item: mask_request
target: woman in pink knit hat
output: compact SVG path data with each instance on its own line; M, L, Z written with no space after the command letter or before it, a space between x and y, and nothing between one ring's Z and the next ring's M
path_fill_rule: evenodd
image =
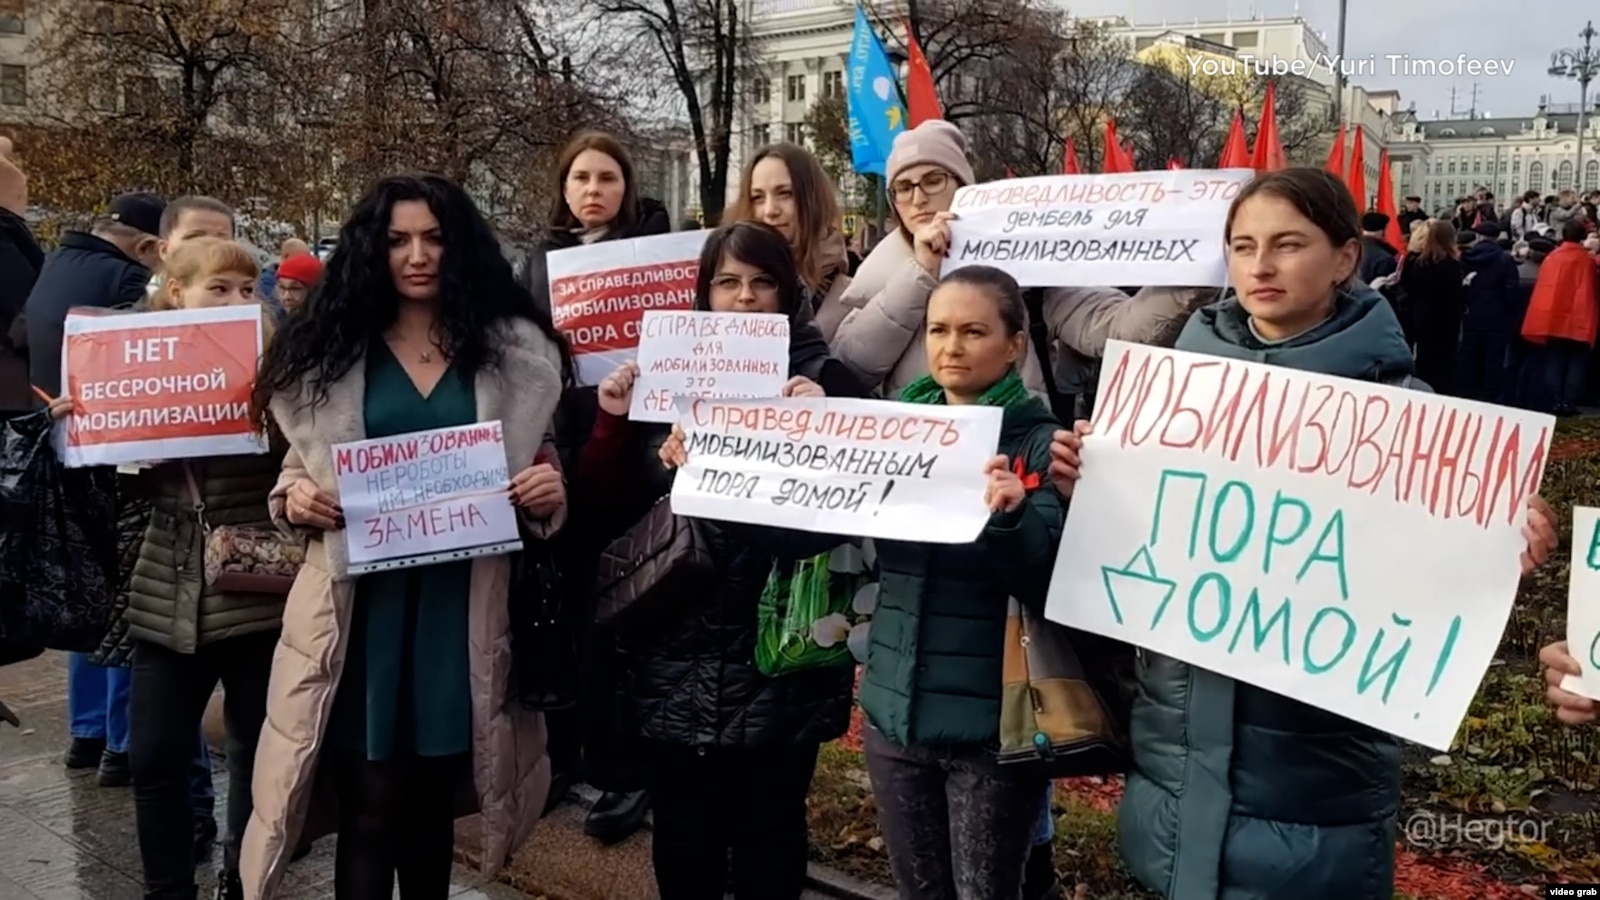
M963 132L947 121L932 120L897 135L885 170L898 227L890 231L860 266L840 301L850 310L831 339L832 352L869 385L877 385L884 397L896 397L901 389L927 373L922 334L927 301L940 276L945 251L950 242L950 209L957 189L976 181ZM1071 372L1101 355L1107 339L1170 346L1193 308L1218 296L1215 290L1160 287L1145 288L1132 297L1114 287L1066 287L1023 285L1044 290L1037 309L1047 324L1051 350L1050 366L1042 366L1031 352L1024 361L1021 375L1032 392L1045 392L1044 371Z

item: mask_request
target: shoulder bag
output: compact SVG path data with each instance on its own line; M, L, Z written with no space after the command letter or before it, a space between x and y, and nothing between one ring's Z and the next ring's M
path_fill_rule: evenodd
M670 617L671 601L709 588L715 577L715 566L703 522L672 513L670 495L661 497L645 516L603 550L599 561L595 616L596 623L606 627L635 630Z
M305 559L304 542L291 540L275 528L224 525L213 528L207 520L204 498L190 463L182 463L183 469L195 515L204 535L204 583L218 592L287 595Z
M1124 706L1120 696L1132 673L1113 671L1118 662L1091 651L1095 637L1038 617L1013 597L1009 602L1003 662L1002 701L998 761L1003 764L1037 765L1049 779L1125 772L1129 754L1126 718L1117 711Z

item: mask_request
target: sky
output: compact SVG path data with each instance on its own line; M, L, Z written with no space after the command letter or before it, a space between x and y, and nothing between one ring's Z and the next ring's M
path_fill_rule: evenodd
M1532 115L1541 95L1550 94L1552 103L1577 103L1580 88L1572 79L1557 79L1548 74L1552 51L1582 46L1579 34L1588 19L1600 19L1600 9L1591 4L1549 0L1348 0L1346 58L1353 60L1376 56L1377 76L1351 76L1350 80L1370 90L1398 89L1403 103L1415 102L1420 118L1451 117L1451 87L1456 88L1456 117L1465 117L1472 104L1473 81L1477 82L1477 111L1511 117ZM1336 49L1338 0L1212 0L1062 0L1072 14L1087 16L1118 15L1137 23L1212 21L1228 18L1285 17L1298 13L1321 33L1331 53ZM1395 72L1384 55L1403 53L1417 60L1455 60L1464 53L1468 60L1510 62L1510 75L1451 78ZM1590 107L1600 90L1599 80L1590 85Z

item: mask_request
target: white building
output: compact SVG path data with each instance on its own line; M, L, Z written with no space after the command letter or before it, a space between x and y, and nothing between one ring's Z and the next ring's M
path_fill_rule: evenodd
M1566 189L1600 190L1600 102L1584 117L1581 184L1578 178L1579 154L1578 105L1544 103L1528 116L1418 121L1413 112L1400 116L1392 157L1411 163L1396 172L1397 190L1422 197L1426 209L1440 209L1484 186L1504 205L1517 195L1531 189L1547 195Z
M28 117L28 78L31 59L30 39L38 34L40 27L40 3L23 0L6 0L0 3L0 122L13 123L25 121Z
M804 143L804 119L816 99L843 93L847 57L856 9L852 0L752 0L748 18L764 73L750 87L751 103L734 118L733 169L756 148L775 139ZM1314 91L1308 99L1313 109L1328 109L1332 104L1335 74L1325 65L1312 65L1333 53L1305 20L1298 17L1201 22L1133 24L1118 16L1092 20L1106 25L1115 36L1128 41L1132 53L1177 36L1186 36L1236 51L1240 56L1297 61ZM1395 92L1370 93L1346 80L1346 118L1364 125L1369 185L1377 184L1377 162L1400 100ZM729 200L739 188L730 172ZM689 196L699 196L696 177Z

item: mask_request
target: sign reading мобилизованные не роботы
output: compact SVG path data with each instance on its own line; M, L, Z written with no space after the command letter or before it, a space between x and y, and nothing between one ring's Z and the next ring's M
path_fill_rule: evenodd
M1084 439L1082 477L1075 488L1045 611L1056 622L1123 640L1441 750L1448 749L1498 645L1518 587L1528 501L1538 492L1554 421L1551 417L1396 387L1114 341L1106 348L1092 434Z
M1024 287L1113 285L1164 286L1223 286L1226 273L1223 234L1228 206L1254 174L1253 170L1173 170L1101 175L1053 176L1005 180L960 188L952 202L952 245L942 271L978 264L995 266L1012 275Z

